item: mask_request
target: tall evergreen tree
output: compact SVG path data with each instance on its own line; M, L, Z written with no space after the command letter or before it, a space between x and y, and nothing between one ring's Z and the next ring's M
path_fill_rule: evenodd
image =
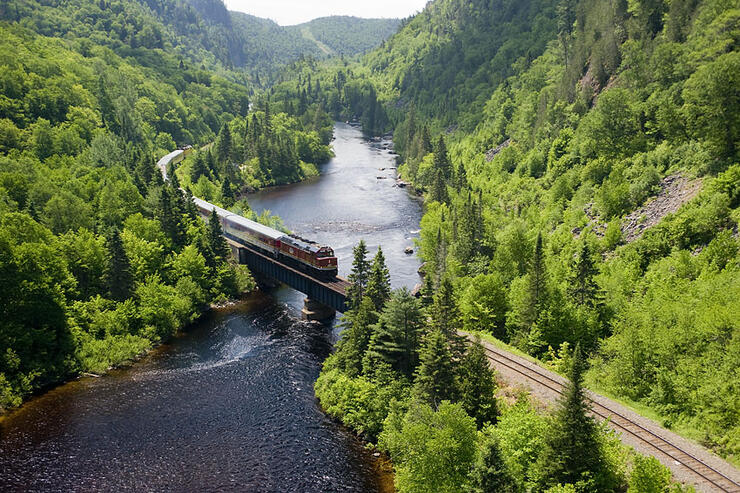
M231 161L233 150L233 142L230 129L228 123L224 123L221 128L215 146L215 157L218 163L227 164Z
M419 352L419 364L415 376L413 392L417 398L435 408L444 400L454 401L458 395L456 387L455 370L447 337L440 330L436 329L426 335L424 342Z
M376 254L373 259L367 283L366 295L373 301L377 311L382 311L384 304L389 298L391 293L390 276L381 247L379 246Z
M352 308L358 307L361 301L364 296L368 281L370 272L370 262L366 259L368 251L364 240L360 240L353 250L353 262L352 270L347 279L351 284L348 289L347 296L349 300L349 306Z
M541 233L538 233L536 240L534 253L530 264L529 275L529 287L528 287L530 307L528 313L528 324L532 324L536 322L540 314L546 298L546 290L547 274L544 259L543 242Z
M458 335L457 331L460 327L460 312L456 300L452 283L448 277L444 277L441 281L439 287L434 296L431 308L431 319L433 328L443 333L451 348L455 357L459 357L465 352L465 341L463 337Z
M430 136L428 126L424 125L422 130L421 145L423 156L433 151L433 147Z
M218 263L222 263L227 260L230 252L228 245L223 235L223 230L218 216L214 208L208 222L207 237L209 245L217 259Z
M211 177L210 176L207 166L206 166L204 157L202 152L198 152L195 157L191 171L191 183L196 184L202 175L207 178ZM174 171L173 174L169 176L174 176Z
M433 165L436 172L441 172L445 182L451 178L453 171L446 145L443 135L440 135L436 146L434 150L434 156Z
M486 423L494 423L498 415L498 409L495 395L497 387L495 379L495 374L486 356L485 349L481 343L480 338L476 338L468 347L459 365L459 381L460 403L469 415L475 418L479 428Z
M589 491L604 491L597 485L603 476L604 462L599 444L597 425L588 413L589 407L583 386L583 373L585 369L585 360L578 345L573 356L573 362L569 376L570 380L552 420L551 425L545 438L545 442L536 464L538 484L543 490L558 484L575 484L583 480L589 482L584 487Z
M470 486L468 490L469 493L514 493L518 491L516 481L509 471L503 456L498 439L494 434L488 433L484 438L482 443L478 450L477 454L470 477Z
M598 290L598 286L594 278L598 272L586 240L582 241L576 257L571 267L571 275L569 279L569 292L576 303L583 305L594 306L596 297Z
M360 374L363 368L363 359L369 347L374 325L378 322L378 315L372 302L368 297L364 297L356 308L346 314L345 327L337 344L336 352L339 365L348 376L354 377Z
M106 276L108 283L108 288L111 298L116 301L123 301L127 299L131 296L133 289L133 277L131 273L131 269L130 262L124 250L119 231L115 229L108 239L108 253L109 251L108 266Z
M184 246L185 240L185 231L181 221L180 209L178 211L178 200L176 194L178 191L170 186L163 186L160 191L160 198L157 209L155 214L161 225L164 232L176 248Z
M374 326L368 349L363 362L363 373L372 374L377 362L385 362L401 374L410 378L418 362L418 349L423 320L418 300L412 296L406 287L393 292L381 314L378 323Z
M445 179L443 171L438 169L435 171L434 178L430 198L432 201L436 201L440 203L449 203L449 196Z
M231 187L231 180L227 174L223 179L221 188L222 200L224 207L227 208L231 207L234 203L235 199L233 191Z

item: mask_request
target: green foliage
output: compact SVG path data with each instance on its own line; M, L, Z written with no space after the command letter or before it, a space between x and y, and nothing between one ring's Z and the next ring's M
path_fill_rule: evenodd
M671 474L669 470L664 466L654 457L636 456L634 466L630 475L628 493L662 493L668 490L670 483Z
M117 1L114 8L102 9L95 3L75 0L57 8L30 1L4 4L0 16L22 14L23 22L0 24L0 197L0 273L4 284L2 306L6 311L0 324L0 410L19 404L25 396L82 371L100 372L134 358L196 318L206 303L230 296L253 285L248 274L224 262L228 252L219 251L219 264L206 230L176 187L163 186L153 159L182 144L202 144L213 139L223 122L246 112L248 91L234 72L187 68L180 61L185 52L172 49L177 37L140 2ZM98 20L93 24L78 22L78 14ZM203 55L195 42L188 47ZM215 66L211 58L203 64Z
M537 484L544 489L561 484L573 484L581 491L614 491L618 486L619 479L615 477L606 460L599 440L598 429L593 419L588 413L589 406L582 385L585 361L579 347L576 347L569 377L569 382L564 392L560 405L553 418L536 465Z
M444 401L436 411L427 405L414 406L403 417L391 414L387 419L379 440L379 446L389 452L394 462L396 472L395 484L398 492L456 492L462 490L467 481L467 476L475 459L476 447L476 429L474 420L465 413L461 406Z
M517 491L516 482L509 472L502 453L498 438L492 430L486 430L480 434L480 442L470 476L470 493L491 493L495 492L508 493L513 493Z

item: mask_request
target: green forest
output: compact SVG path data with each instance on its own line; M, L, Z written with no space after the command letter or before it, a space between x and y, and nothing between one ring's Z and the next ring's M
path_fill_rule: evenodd
M253 98L246 71L229 70L217 50L208 52L207 37L182 38L139 2L79 2L56 9L34 2L3 3L2 15L19 22L0 22L0 228L3 322L0 326L0 410L18 406L26 396L82 372L100 373L140 355L197 318L210 303L218 303L255 287L245 268L231 264L217 223L203 224L189 198L191 193L235 210L245 216L282 228L279 218L255 214L241 197L245 192L270 185L297 181L318 174L316 165L329 159L332 119L314 104L299 112L270 114L269 104ZM184 144L201 149L176 172L181 179L164 184L154 161ZM95 23L81 22L81 18L97 18Z
M569 356L566 372L571 382L557 408L544 414L522 390L500 389L479 337L468 341L458 330L463 324L463 302L457 300L451 277L445 275L436 290L426 289L418 299L405 288L392 292L382 248L370 260L363 241L354 248L349 311L343 316L344 331L335 351L325 362L314 389L324 410L389 455L394 464L396 490L400 492L518 492L522 491L571 492L671 492L692 491L672 482L670 472L653 457L644 457L623 446L606 424L598 425L588 414L583 384L586 362L579 344Z
M313 78L322 78L323 102L330 111L362 121L368 136L392 131L396 150L401 153L399 173L426 199L419 246L424 263L422 306L449 289L457 307L452 328L497 338L565 375L571 374L575 348L584 355L583 385L633 405L662 424L697 441L737 464L740 451L740 242L738 235L740 184L740 5L731 1L592 1L530 2L438 0L405 24L395 36L356 63L323 66ZM370 315L359 307L346 318L347 328L337 351L326 363L316 391L326 410L390 453L397 471L396 484L401 491L433 491L434 483L416 483L444 469L454 491L470 480L433 461L432 445L463 428L443 401L455 402L475 421L462 389L431 401L429 415L413 404L425 379L424 357L434 362L435 372L444 372L452 362L460 373L464 356L454 354L454 345L432 356L436 310L420 308L412 361L379 375L365 365L344 363L347 353L358 359L355 337L363 337L360 353L373 354L371 338L380 336L389 352L412 340L389 318L398 313L399 293ZM568 492L571 487L542 484L535 454L517 465L505 460L519 487ZM350 94L335 83L365 88L371 96L352 108ZM510 450L511 431L497 423L489 434ZM569 481L577 491L616 491L626 485L592 486ZM465 373L444 377L465 388ZM638 460L631 471L652 467ZM401 356L387 352L382 359L387 362ZM503 418L527 405L517 403Z
M133 359L195 320L207 308L255 288L250 273L232 263L217 220L201 221L190 198L194 195L284 231L280 218L251 211L245 193L318 176L320 165L330 159L333 121L358 121L367 137L392 134L400 175L425 202L418 248L423 264L419 296L391 288L383 253L356 246L343 334L314 387L322 408L392 458L398 491L683 492L660 463L624 448L610 430L586 416L585 388L616 398L737 465L740 460L740 8L739 0L434 0L419 14L403 21L329 17L285 29L271 21L228 11L220 0L8 0L0 5L0 410L15 408L31 395L81 373L100 373ZM553 411L545 411L531 398L498 384L478 337L523 352L570 379L567 395ZM155 163L162 155L189 144L194 149L164 184Z

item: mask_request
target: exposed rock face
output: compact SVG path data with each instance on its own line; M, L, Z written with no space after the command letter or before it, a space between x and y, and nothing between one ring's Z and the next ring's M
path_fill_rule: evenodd
M702 179L689 180L680 174L675 174L666 177L660 182L661 190L655 198L651 199L641 207L625 217L622 223L622 232L626 242L631 242L639 238L648 229L656 225L663 217L678 210L682 205L695 197L701 189Z
M499 153L505 148L511 144L511 139L508 139L496 147L488 150L485 155L487 162L491 162L495 157Z

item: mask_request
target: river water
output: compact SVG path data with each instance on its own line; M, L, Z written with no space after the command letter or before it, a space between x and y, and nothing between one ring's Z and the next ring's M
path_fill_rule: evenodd
M380 465L355 437L321 413L311 387L338 334L337 321L323 325L301 322L298 317L304 296L288 288L277 288L273 293L252 295L246 302L208 314L199 323L132 366L98 378L84 378L56 388L32 400L0 422L0 491L30 490L59 491L118 491L123 490L299 492L326 491L381 491L387 487L388 476L380 471ZM373 250L382 244L391 272L394 287L411 286L418 282L416 257L403 254L404 247L410 246L421 216L421 205L393 183L394 171L378 169L394 166L390 153L364 143L358 130L340 123L335 127L335 158L324 166L320 177L310 182L267 190L250 197L253 208L280 214L291 231L333 246L339 257L341 275L349 272L352 246L363 237Z

